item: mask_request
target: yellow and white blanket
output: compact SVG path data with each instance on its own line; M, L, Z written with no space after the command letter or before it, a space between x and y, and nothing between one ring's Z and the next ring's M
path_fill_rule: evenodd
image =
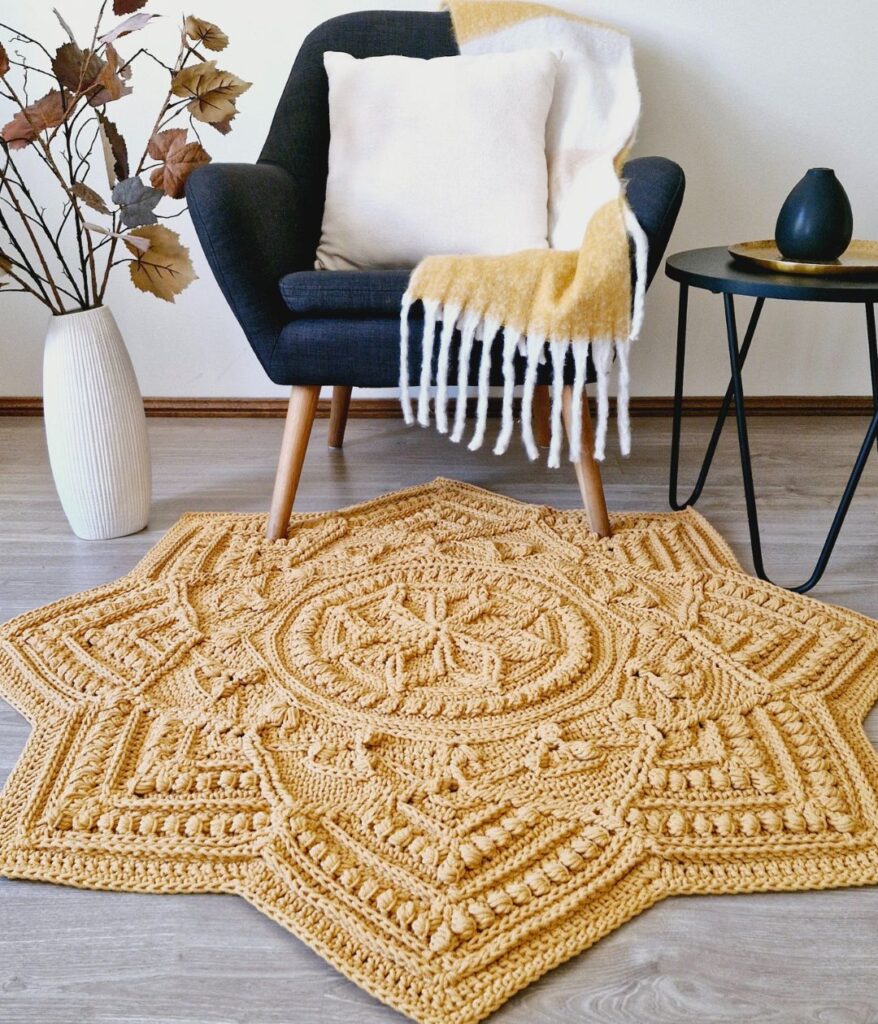
M589 346L597 373L596 458L604 458L608 416L608 382L615 355L618 363L618 421L622 454L630 451L628 408L628 349L642 325L648 242L626 201L619 173L637 126L640 102L629 37L623 32L540 4L510 0L450 0L449 7L461 54L476 54L550 48L560 55L555 92L547 123L547 154L549 177L549 249L524 251L503 256L439 255L426 257L412 273L401 311L401 402L407 423L414 420L408 375L410 305L421 300L425 314L417 419L424 427L430 423L430 388L436 329L440 322L435 419L439 432L449 432L448 392L450 353L455 330L461 332L457 375L458 393L450 439L460 441L464 432L469 368L475 341L481 339L476 425L469 449L479 449L485 436L492 341L503 330L503 397L501 430L494 451L499 455L507 449L513 430L514 357L517 351L526 356L521 416L523 441L531 459L538 456L532 425L532 402L538 366L549 356L553 369L550 466L560 466L563 369L569 356L575 369L570 444L571 460L579 456L581 432L580 413ZM632 284L629 238L635 247L635 276Z

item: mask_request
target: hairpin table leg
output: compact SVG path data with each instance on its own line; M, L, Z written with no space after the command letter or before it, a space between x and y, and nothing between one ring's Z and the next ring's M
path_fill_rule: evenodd
M688 308L688 286L683 283L680 287L675 382L672 429L669 502L672 509L679 511L696 503L702 493L733 399L733 386L731 380L723 399L694 488L687 499L680 501L678 497L678 477L681 433ZM742 369L747 358L764 305L764 298L758 298L754 306L740 353L740 365Z
M730 363L737 422L739 446L752 553L755 573L761 579L772 582L765 571L763 559L746 419L741 371L742 358L739 350L733 296L725 293L724 299ZM788 588L801 594L813 588L823 575L844 522L872 448L878 438L878 403L876 403L872 417L825 540L812 573L804 583ZM876 336L874 307L867 303L867 330L870 364L873 368L878 366L878 340Z

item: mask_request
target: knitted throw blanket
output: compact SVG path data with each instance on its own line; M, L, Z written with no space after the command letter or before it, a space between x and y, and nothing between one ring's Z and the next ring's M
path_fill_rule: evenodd
M630 451L628 412L628 348L641 326L646 278L647 239L627 204L619 172L638 121L640 103L629 38L624 33L540 4L502 0L449 0L450 10L461 54L475 54L549 48L561 54L555 92L547 123L550 248L498 256L436 255L425 258L413 272L401 308L401 403L407 423L414 420L409 384L409 312L412 304L421 300L425 314L417 418L424 427L430 423L430 390L437 323L441 323L436 368L435 422L439 431L460 442L464 432L468 379L475 341L481 340L476 425L469 449L481 447L486 426L492 343L502 330L503 405L501 430L494 450L497 455L507 450L513 430L512 406L516 352L526 359L521 416L523 442L531 459L537 458L531 416L538 366L549 357L553 369L550 466L559 466L562 442L561 409L565 362L572 360L574 374L570 458L579 456L581 431L580 414L589 347L597 373L596 458L604 458L608 416L608 380L615 356L618 366L618 421L622 454ZM449 425L448 396L451 355L456 330L460 336L457 365L458 401ZM632 284L629 238L635 251L635 280Z

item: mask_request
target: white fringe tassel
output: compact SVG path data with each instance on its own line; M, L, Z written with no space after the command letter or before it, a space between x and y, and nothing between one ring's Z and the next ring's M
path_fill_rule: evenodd
M560 464L560 459L563 436L562 411L564 380L564 369L569 342L552 341L549 346L552 360L553 377L552 382L552 397L550 422L551 430L551 436L548 463L549 468L558 468Z
M418 404L418 421L421 426L427 427L430 421L429 392L436 324L440 303L434 300L424 300L424 323L422 349L422 362L420 378Z
M544 336L537 334L528 335L526 346L527 356L521 408L522 439L528 456L531 461L536 460L539 454L533 433L532 410L537 371L541 358L545 360L544 349L546 341Z
M407 290L403 296L400 317L400 338L401 342L400 353L400 400L405 423L410 426L414 421L414 417L411 402L409 380L409 351L410 331L409 318L412 301L410 294Z
M624 207L624 215L626 227L635 244L635 283L631 329L629 340L636 340L639 336L643 323L645 308L645 297L648 272L648 257L649 245L647 237L630 207L625 202Z
M571 342L572 353L574 362L574 380L571 398L571 416L569 446L569 460L575 462L580 458L582 446L582 404L587 374L589 344L585 339Z
M453 427L450 439L456 443L460 442L465 427L466 407L468 396L468 385L471 355L475 333L481 318L477 313L465 312L460 322L461 340L458 359L458 393Z
M625 203L623 208L626 228L634 243L635 253L635 275L631 328L628 339L618 341L615 346L615 351L619 365L617 404L617 424L621 455L627 457L631 450L629 353L631 342L638 338L643 324L645 309L645 299L648 270L648 254L649 246L647 237L630 207Z
M629 364L629 357L630 341L624 341L616 344L616 353L619 365L619 378L617 402L617 423L620 442L620 449L622 456L626 457L630 455L631 447L631 435L629 405L630 387Z
M500 328L500 323L495 319L487 317L482 325L481 353L478 377L478 395L475 432L468 446L469 451L474 451L481 447L486 429L487 421L491 356L493 343Z
M475 329L475 336L482 332L482 357L478 362L478 401L475 412L475 429L467 446L470 452L474 452L482 447L482 443L485 439L485 431L488 426L488 392L491 381L491 349L501 325L494 318L489 318Z
M508 448L512 435L514 423L513 418L513 396L515 383L514 362L514 357L521 338L520 332L506 326L504 330L504 341L502 358L503 394L502 407L501 428L493 451L495 455L502 455Z
M594 456L596 460L601 461L605 460L605 451L609 414L608 386L610 371L612 366L614 346L612 341L604 339L597 341L593 341L591 347L597 378L597 422L595 430L595 443Z
M443 434L448 432L447 406L448 376L451 342L461 311L459 307L446 305L442 311L442 327L437 368L437 391L435 405L435 413L437 430Z

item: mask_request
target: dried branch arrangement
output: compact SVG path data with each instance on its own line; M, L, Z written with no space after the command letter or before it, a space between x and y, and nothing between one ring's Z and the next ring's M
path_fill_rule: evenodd
M251 84L220 68L205 53L224 51L229 39L217 26L194 16L184 18L176 58L168 65L143 46L126 58L117 50L159 16L142 10L149 0L112 0L112 13L123 20L102 32L108 0L102 0L89 41L82 46L58 10L54 12L67 39L53 52L38 40L0 21L0 97L12 105L13 115L0 132L0 289L30 293L57 315L102 305L111 270L126 262L135 287L170 302L196 278L189 255L176 232L159 222L177 215L156 212L163 199L181 200L189 173L211 159L199 135L199 125L207 125L226 135L237 113L236 100ZM168 87L140 158L132 165L125 139L107 111L133 91L135 63L147 58L161 65L168 74ZM59 215L53 219L21 167L20 152L27 149L34 154L58 187L61 203ZM90 178L95 154L103 154L108 180L104 193ZM185 116L189 126L171 126Z

